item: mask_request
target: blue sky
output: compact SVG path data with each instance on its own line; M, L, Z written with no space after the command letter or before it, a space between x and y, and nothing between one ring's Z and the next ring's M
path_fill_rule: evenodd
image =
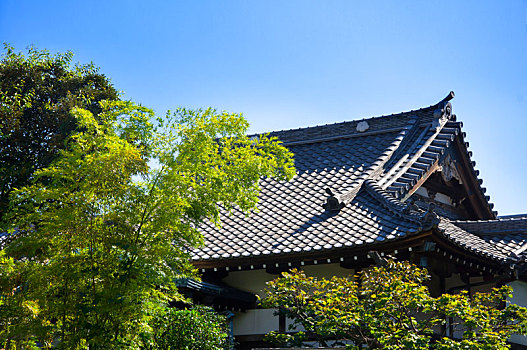
M0 0L0 39L21 50L31 44L54 52L70 50L75 53L75 60L83 63L94 61L126 97L163 113L178 106L193 107L212 107L244 114L251 124L252 133L337 122L400 112L435 104L453 89L457 97L452 101L454 112L461 120L487 191L500 214L527 213L527 112L527 0L511 1L276 1L54 1Z

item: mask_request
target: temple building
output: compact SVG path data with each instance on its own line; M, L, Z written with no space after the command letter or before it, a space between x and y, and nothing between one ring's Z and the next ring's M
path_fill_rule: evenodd
M258 211L247 216L239 210L222 217L222 228L218 229L212 225L202 227L206 245L193 253L194 264L203 273L203 282L186 283L182 288L198 302L214 305L217 310L230 310L234 335L240 349L262 346L262 336L272 330L285 330L288 320L273 316L273 310L258 308L256 295L261 295L267 281L274 279L283 271L296 267L313 276L348 276L373 264L367 253L372 250L426 267L432 276L429 287L433 295L465 289L471 292L488 290L495 285L510 284L514 289L514 302L527 306L527 215L497 217L468 148L462 123L452 112L451 99L455 96L451 92L445 99L432 106L393 115L271 133L293 152L297 175L289 183L262 179ZM510 340L519 348L527 344L525 337L514 337Z

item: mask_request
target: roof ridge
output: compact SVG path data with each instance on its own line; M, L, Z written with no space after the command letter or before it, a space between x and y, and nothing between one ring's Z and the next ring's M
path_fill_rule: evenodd
M409 221L419 225L414 233L424 232L438 227L442 219L448 219L441 217L434 212L435 206L432 202L427 210L418 212L419 208L411 201L404 204L391 196L388 192L384 190L373 181L367 179L365 188L368 192L371 195L375 198L386 208L396 215Z
M294 141L282 141L283 145L288 146L298 145L303 144L309 144L330 141L348 138L362 137L374 135L399 131L405 127L397 127L395 128L385 129L367 132L352 133L336 135L334 136L316 138L312 138L304 140ZM300 130L302 129L297 129Z
M407 156L400 159L385 175L381 180L383 189L386 189L400 178L405 175L409 168L421 158L436 139L437 137L442 131L445 126L450 120L455 119L455 115L450 112L452 111L444 111L444 107L437 115L434 111L434 118L431 123L426 124L416 140L415 139L411 147L416 146L412 157L411 152L407 151ZM423 140L424 140L423 146L418 147ZM431 132L431 136L426 136ZM414 186L413 182L410 186Z
M507 237L508 235L525 234L527 233L527 218L520 218L516 219L494 220L457 220L452 222L455 226L470 233L480 237Z
M382 118L395 117L406 114L411 114L430 109L438 105L443 101L441 101L436 104L414 110L404 111L401 112L377 116L358 118L359 119L345 120L341 121L332 123L321 124L296 128L276 130L271 131L267 133L283 132L287 132L318 128L322 127L331 126L350 124L354 123L358 123L362 121L369 121ZM252 135L259 135L264 134L267 132L257 133Z
M519 214L505 215L497 216L497 219L527 219L527 213L525 214Z
M367 179L364 183L365 183L365 188L368 192L376 197L382 201L385 206L397 215L402 215L404 211L408 206L401 203L397 200L391 196L371 179Z
M305 143L321 142L333 139L366 136L378 133L386 132L401 130L404 126L387 127L375 128L375 124L372 131L366 131L370 128L369 124L375 123L381 121L391 120L395 121L399 118L414 117L418 119L426 119L430 117L427 113L434 112L438 107L442 107L454 96L453 91L442 100L435 104L417 109L413 110L405 111L393 114L354 119L346 121L316 125L290 129L277 130L266 132L251 134L247 136L254 137L267 134L273 137L278 137L283 143L287 145ZM328 129L335 131L336 128L339 130L332 135L323 137L318 137L314 135L305 135L310 133L315 134L315 130ZM294 140L287 140L288 136ZM354 126L356 130L349 128ZM303 136L299 140L297 136Z
M506 222L519 221L527 221L527 215L521 214L517 215L503 216L499 216L495 219L479 220L459 220L451 221L454 223L469 224L490 223Z
M448 153L446 149L451 146L457 136L461 144L460 152L465 152L468 157L469 176L473 176L477 181L476 187L479 189L480 195L484 203L485 211L489 213L488 217L496 217L497 212L493 210L494 204L490 202L490 196L485 195L486 189L482 186L483 180L478 176L480 172L474 168L476 164L472 159L472 152L468 150L470 144L465 141L465 134L462 130L463 123L457 121L456 115L452 113L452 107L449 101L453 95L453 93L439 103L433 119L430 124L424 123L420 126L430 129L427 131L423 129L423 132L408 151L409 154L413 152L414 156L401 157L397 164L393 165L390 170L385 173L380 183L383 189L386 189L396 197L404 201L408 199L411 195L421 179L436 170L436 165L441 166L448 158ZM428 140L418 149L413 150L413 146L417 146L423 142L423 140Z
M424 155L432 154L431 149L436 151L438 147L432 146L445 127L451 122L456 120L456 116L452 112L452 106L449 101L455 96L452 90L446 97L435 106L432 117L424 120L419 120L413 127L412 131L407 134L399 150L396 158L393 154L391 159L386 163L387 167L383 169L385 171L379 173L377 177L378 185L383 189L392 193L394 197L401 198L405 193L416 185L420 179L429 171L432 164L428 158L425 163L420 165L418 169L413 169L415 163L423 160ZM447 140L439 144L441 145L448 146L450 142ZM402 198L403 202L407 200L408 196ZM409 170L412 170L412 174L408 175ZM445 150L441 150L442 155ZM438 155L435 160L439 159Z

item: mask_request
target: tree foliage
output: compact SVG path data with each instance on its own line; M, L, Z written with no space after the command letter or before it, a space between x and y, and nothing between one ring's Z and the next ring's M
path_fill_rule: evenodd
M512 333L523 334L527 333L527 309L510 303L504 305L506 299L512 292L511 288L506 286L495 288L489 293L476 293L470 297L465 290L458 294L444 294L437 298L431 297L428 289L425 285L429 278L428 272L409 263L389 260L387 266L370 268L354 278L331 277L331 279L308 277L301 271L294 270L267 284L267 297L261 302L264 307L278 308L278 312L293 320L290 330L303 329L299 332L283 333L272 332L268 336L269 340L283 345L298 346L308 339L314 339L323 346L335 341L347 342L350 349L450 349L509 349L506 341ZM456 334L463 335L460 339L446 337L441 327L446 325L448 319Z
M22 53L16 53L12 47L5 45L5 49L0 61L0 219L7 208L9 195L14 188L18 188L28 184L36 170L46 167L58 156L60 150L64 148L64 142L78 126L70 111L74 107L83 107L97 116L101 111L100 100L118 100L118 94L107 78L92 64L72 66L72 52L52 56L48 51L29 48L26 55Z
M154 321L154 344L152 349L159 350L214 350L231 349L228 334L228 325L226 317L217 313L212 309L208 307L198 305L188 309L180 310L172 308L168 309Z
M87 109L75 108L71 112L78 129L67 139L66 147L48 167L36 171L32 183L13 191L11 198L11 209L6 216L10 234L0 269L1 291L4 299L0 309L0 339L5 347L39 343L46 348L53 346L62 349L135 349L146 345L145 340L153 341L153 321L169 302L184 300L174 285L176 278L192 276L196 274L189 261L192 249L204 243L198 227L206 219L219 224L219 206L229 209L237 206L248 212L256 206L260 177L291 178L294 172L291 154L276 140L263 136L254 140L245 136L248 125L241 115L217 112L211 109L203 110L180 109L152 123L153 111L129 102L100 102L101 113L95 115Z

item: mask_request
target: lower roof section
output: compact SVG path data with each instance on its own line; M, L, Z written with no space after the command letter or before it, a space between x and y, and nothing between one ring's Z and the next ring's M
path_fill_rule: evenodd
M400 213L394 213L392 209L382 205L372 194L362 189L353 200L344 207L337 211L325 210L321 205L324 201L323 191L318 201L310 203L297 203L291 202L270 212L260 209L260 213L249 216L241 225L237 219L243 213L236 213L234 218L225 218L223 227L218 229L212 225L207 225L203 230L206 242L205 247L194 252L194 261L209 261L242 258L270 257L284 255L312 253L337 249L375 245L405 237L422 231L421 223L411 216Z
M511 266L523 264L526 256L524 252L527 247L527 217L479 221L453 221L435 214L432 207L425 211L409 204L400 204L373 183L366 180L352 200L339 210L328 210L321 207L313 207L318 213L310 216L304 221L293 216L284 216L260 223L254 218L248 217L245 226L235 226L231 224L220 229L208 225L205 231L206 247L194 252L194 262L197 267L204 269L215 267L259 264L264 267L271 267L293 261L309 260L316 262L324 259L343 262L345 257L365 255L370 250L390 251L415 246L415 242L422 240L426 235L428 240L443 240L453 249L462 250L467 255L494 265L503 265L507 269Z

